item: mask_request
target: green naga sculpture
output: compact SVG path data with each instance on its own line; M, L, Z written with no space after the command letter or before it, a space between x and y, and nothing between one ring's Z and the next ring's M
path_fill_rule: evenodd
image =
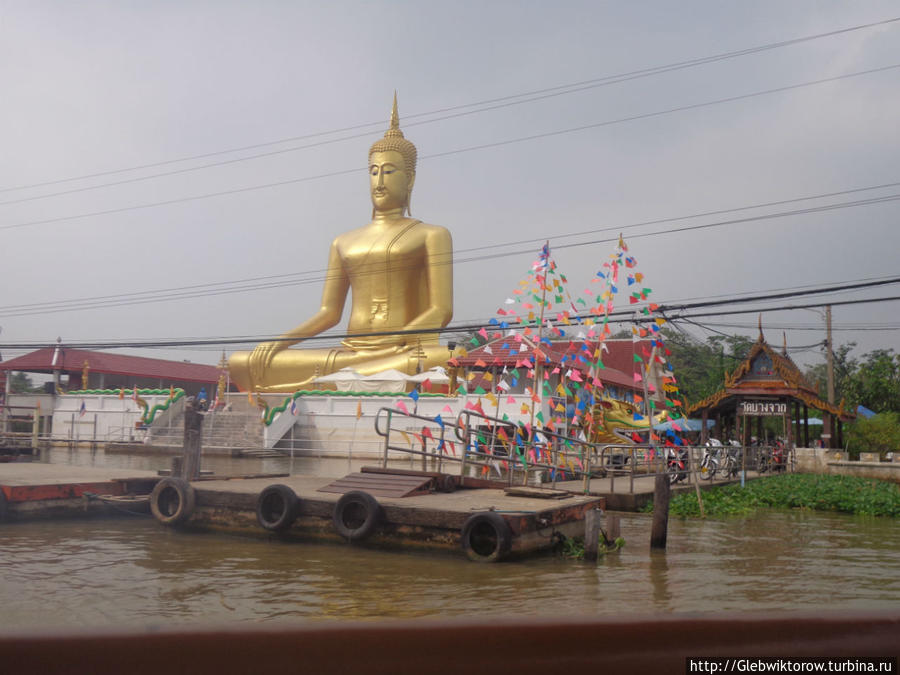
M635 405L624 401L609 399L605 399L594 406L592 413L595 421L590 441L595 443L602 444L635 444L631 436L632 432L646 432L654 425L664 422L668 419L668 413L664 411L650 418L646 416L639 420L634 419L635 413L643 414Z

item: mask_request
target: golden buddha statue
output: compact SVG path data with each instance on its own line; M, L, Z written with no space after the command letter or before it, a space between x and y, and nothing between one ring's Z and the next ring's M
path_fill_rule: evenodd
M448 229L409 218L410 199L415 177L417 150L400 130L395 93L389 131L369 149L369 171L373 218L368 225L339 235L331 245L320 309L316 314L275 341L261 343L251 352L235 352L228 361L231 378L241 389L262 392L291 392L307 387L316 378L349 366L365 375L392 368L411 374L444 363L451 355L447 348L438 344L438 332L427 332L445 327L452 318L452 240ZM352 295L347 337L338 348L287 348L337 325L342 315L349 290ZM414 331L405 334L390 331Z

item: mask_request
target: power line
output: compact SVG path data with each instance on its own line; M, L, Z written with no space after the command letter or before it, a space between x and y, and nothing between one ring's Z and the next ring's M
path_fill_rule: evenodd
M829 300L800 305L784 305L777 307L757 308L741 310L732 310L690 314L689 317L701 317L759 313L822 307L827 305L838 306L900 301L900 296L892 296L879 298L838 301ZM681 317L674 317L673 320L677 320Z
M864 331L895 331L900 330L900 323L874 325L868 322L832 324L832 330L849 332ZM780 330L803 331L813 331L820 332L826 329L821 325L810 325L797 323L767 322L765 327ZM723 322L706 322L704 326L713 326L725 328L755 330L757 325L753 323Z
M775 88L647 113L559 130L488 143L481 144L433 154L420 156L420 161L477 151L594 129L616 124L644 119L752 98L886 71L900 68L900 63L888 66L827 78ZM8 230L113 214L190 202L296 184L362 171L362 168L354 168L297 178L173 199L93 212L0 226L0 230ZM15 202L4 202L10 204Z
M254 338L247 336L233 337L161 339L153 340L87 341L67 343L67 348L156 348L213 345L238 345L254 343L259 340L296 342L296 340L272 336ZM499 327L480 322L464 324L449 325L442 328L362 332L352 334L332 332L304 338L302 342L321 341L336 341L350 337L413 336L426 334L473 333L487 326L491 330L514 330L520 326ZM837 302L825 301L800 305L785 305L776 309L783 310L820 307L827 305L835 306L900 301L900 296L860 299ZM699 317L754 313L762 311L777 311L773 308L756 309L726 310L703 313L693 313L667 317L670 322L687 321ZM654 321L653 317L635 316L634 310L620 310L609 313L610 323L646 323ZM46 342L19 343L0 343L0 349L36 349L48 346ZM595 320L594 315L584 314L572 318L577 321L588 319ZM664 315L676 308L660 305L658 311ZM799 297L812 294L808 291L795 292L792 297ZM724 300L709 304L727 305L731 302ZM818 292L828 292L824 287ZM745 302L740 298L739 303Z
M0 308L0 316L19 316L104 307L143 304L178 299L186 299L289 286L304 285L328 280L327 275L320 278L261 282L239 287L210 288L206 284L206 290L192 290L190 286L184 290L153 296L151 291L140 292L127 296L102 296L98 298L72 302L67 306L60 306L60 302L39 303L33 306L23 305ZM870 200L860 200L843 204L803 209L692 226L631 235L632 239L738 224L772 218L786 217L790 215L805 214L885 201L889 198L878 198ZM462 258L457 258L433 264L447 264L485 261L534 252L530 250L516 250ZM568 248L617 241L616 237L559 246L554 248ZM382 274L385 270L380 267L370 271L371 274ZM890 196L891 200L900 199L899 195Z
M511 105L516 105L593 88L669 72L757 53L898 22L900 17L895 17L876 22L858 25L798 38L657 66L541 89L408 115L404 115L404 119L412 119L499 103L504 105L480 109L461 114L473 114ZM366 123L325 131L296 136L223 150L112 170L0 189L0 193L53 185L196 160L291 142L363 129L384 124L382 120L377 122ZM459 115L449 115L436 119L410 123L409 126L447 119ZM244 161L266 156L271 153L265 153L230 161ZM327 142L337 142L373 133L367 132ZM279 151L286 152L304 149L308 146ZM212 164L187 170L196 170L219 164Z
M0 314L5 310L47 308L68 303L77 303L117 299L131 299L147 295L170 294L180 291L206 289L227 290L234 293L270 287L253 285L230 289L222 288L239 284L256 283L278 279L285 282L277 285L293 285L324 281L326 277L310 277L306 279L295 278L324 273L325 268L297 273L285 273L218 282L181 286L172 288L92 297L88 298L4 306L0 307ZM857 193L899 186L900 182L893 182L876 185L831 192L712 211L599 228L571 233L557 234L550 240L554 242L564 239L603 232L620 232L648 225L674 222L707 216L751 210L773 206ZM494 250L508 246L545 241L545 237L535 239L496 243L456 250L455 254L478 251L487 249Z
M0 317L21 316L84 309L142 304L179 299L186 299L324 282L329 280L327 275L302 279L291 279L294 275L276 275L251 279L244 286L235 286L243 281L203 284L159 291L145 291L128 294L104 296L72 301L53 301L28 305L14 305L0 308ZM644 233L631 234L630 239L650 237L741 224L774 218L779 218L880 203L900 199L900 194L886 196L761 215ZM437 265L476 262L533 253L531 249L522 249L470 256L464 258L456 257L443 261L432 261ZM617 241L617 237L554 246L555 250ZM373 267L367 274L384 274L384 267ZM634 226L624 226L620 228L602 228L597 232L620 229L624 230ZM515 245L517 241L505 244L497 244L494 248ZM482 246L472 250L482 250Z

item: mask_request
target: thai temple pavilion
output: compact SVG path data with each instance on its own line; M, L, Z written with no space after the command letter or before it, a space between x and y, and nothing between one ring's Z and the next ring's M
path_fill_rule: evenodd
M731 374L725 373L725 387L688 408L688 414L694 417L701 416L703 420L701 443L707 440L707 420L714 419L718 435L736 439L747 445L752 437L763 438L763 418L768 417L780 417L783 422L783 434L791 444L802 447L809 447L809 413L811 408L822 412L824 430L822 437L828 448L843 447L842 425L856 416L844 410L843 400L838 407L818 397L817 388L810 384L787 354L786 346L781 353L768 346L760 326L759 337L746 358Z

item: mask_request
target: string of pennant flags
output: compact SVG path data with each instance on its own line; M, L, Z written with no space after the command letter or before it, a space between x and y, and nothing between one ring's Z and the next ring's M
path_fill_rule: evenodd
M507 403L514 404L516 399L508 394L523 377L532 385L523 388L531 403L522 403L521 414L530 414L535 425L552 431L564 424L566 411L563 401L573 400L575 409L570 424L590 430L603 419L595 419L595 410L602 394L603 353L609 350L604 341L612 335L610 319L620 287L626 291L629 305L641 305L642 321L633 323L633 380L636 388L644 387L647 394L658 394L650 374L655 363L663 368L662 384L666 411L674 418L682 402L661 329L667 322L656 304L649 301L652 293L621 236L615 249L592 278L590 287L574 300L565 275L560 272L550 253L549 243L544 245L528 273L490 322L470 338L469 345L492 356L491 344L503 338L502 349L516 355L515 368L504 367L493 388L507 395ZM481 382L493 383L493 373L471 371L467 379L481 378L472 391L499 409L499 401L494 393L485 389ZM636 422L659 413L655 397L635 394L635 404L641 404L645 414L634 412ZM545 420L540 408L547 398L556 398L549 420ZM479 358L473 366L487 369L491 363ZM466 406L483 413L480 397L478 402ZM551 375L561 375L554 390L550 382ZM662 440L656 435L649 424L651 442ZM463 349L458 358L451 359L450 366L468 354ZM468 393L468 385L463 382L458 393ZM530 424L524 424L526 434L531 434ZM565 351L559 355L559 345L565 345ZM640 436L633 432L633 440L640 441ZM675 422L672 429L681 431Z

